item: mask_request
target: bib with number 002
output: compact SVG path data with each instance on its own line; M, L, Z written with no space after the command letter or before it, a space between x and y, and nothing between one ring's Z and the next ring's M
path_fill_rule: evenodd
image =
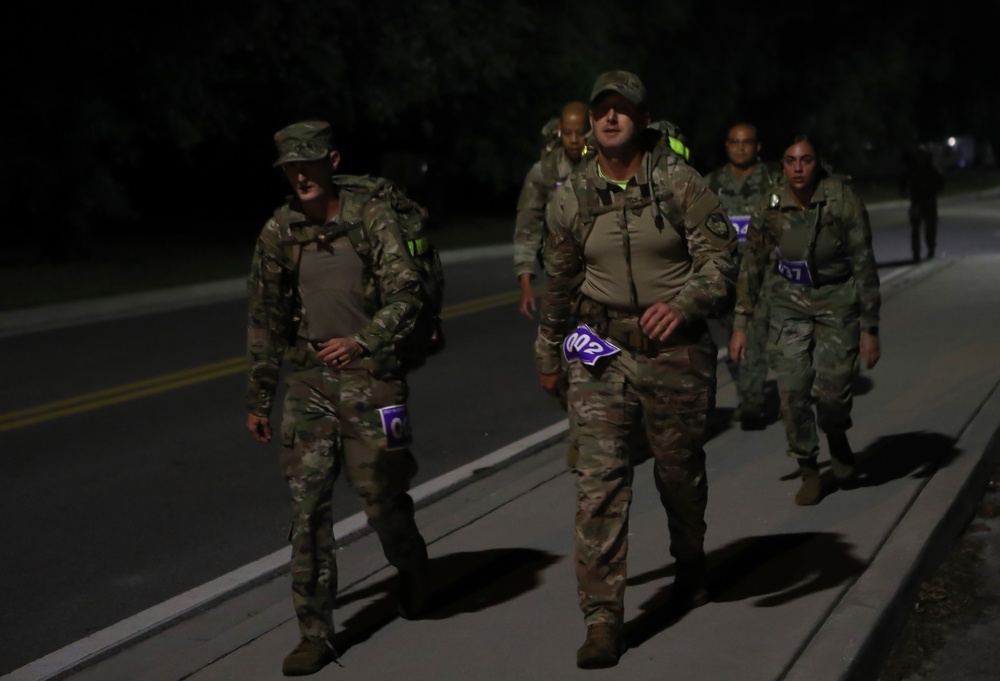
M811 286L813 282L807 261L788 261L783 259L779 249L775 249L775 253L778 273L791 283L800 285Z
M751 217L748 215L741 215L737 216L730 216L730 219L735 229L738 241L743 242L746 240L748 228Z
M378 410L381 417L382 425L387 441L387 449L399 449L407 447L412 443L412 436L406 404L386 407Z
M589 366L594 366L597 361L604 357L608 357L621 352L620 348L605 340L598 335L588 325L580 325L565 338L563 344L563 354L568 362L579 361Z

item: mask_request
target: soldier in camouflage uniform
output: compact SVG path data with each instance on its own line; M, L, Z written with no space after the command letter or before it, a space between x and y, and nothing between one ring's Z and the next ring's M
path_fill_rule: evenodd
M331 498L334 483L342 467L362 501L370 525L377 533L389 562L399 570L398 608L403 616L415 616L425 604L427 549L414 521L414 505L407 491L417 466L398 427L406 424L405 410L408 388L393 345L411 331L421 304L418 275L406 254L393 211L381 201L338 187L350 177L332 175L340 160L326 122L308 121L287 126L275 135L278 162L295 193L263 227L256 246L249 281L247 428L258 441L268 442L272 436L269 421L282 359L287 349L292 365L283 406L280 463L293 500L291 573L293 598L302 640L282 663L285 675L313 674L334 658L332 610L338 586ZM350 226L340 219L350 209L360 208L371 249L364 262L349 237Z
M765 164L759 162L760 145L755 127L746 123L738 123L729 129L725 145L729 162L705 176L707 186L718 195L737 231L738 245L737 266L741 264L750 213L770 191L774 183L772 176ZM743 430L761 430L766 424L764 388L768 370L766 351L768 304L766 295L762 295L756 305L752 323L747 329L747 345L746 356L739 364L737 379L738 406L737 415ZM726 325L732 332L733 314L726 316Z
M547 211L549 234L544 254L547 279L536 346L536 365L543 388L556 395L567 381L571 437L579 449L575 555L579 600L587 628L587 639L577 653L577 665L584 668L613 666L623 651L622 633L632 471L629 460L630 436L641 427L652 448L655 482L668 517L670 552L676 560L677 575L671 595L674 607L688 608L706 601L704 540L707 487L704 449L708 417L715 400L717 350L704 319L722 314L731 303L735 282L735 232L717 198L659 132L646 129L649 120L644 86L635 74L615 70L598 77L591 98L591 121L598 151L554 194Z
M771 304L768 345L770 366L776 371L789 455L798 460L802 482L794 500L801 505L816 504L823 495L817 460L819 449L817 425L826 433L834 476L841 481L849 480L854 474L854 457L845 432L851 427L852 382L859 369L859 356L871 369L879 359L878 321L880 302L879 284L867 212L860 198L841 177L828 175L821 167L814 143L801 135L785 150L782 160L784 176L772 194L755 210L748 232L744 264L739 276L735 326L729 353L738 360L745 357L747 328L766 285Z
M559 144L544 151L541 159L532 166L526 177L518 201L514 237L514 265L520 288L519 313L532 320L536 307L531 281L535 276L540 253L546 236L545 209L552 194L565 180L587 152L586 137L590 129L587 105L582 102L571 102L563 107L559 120Z

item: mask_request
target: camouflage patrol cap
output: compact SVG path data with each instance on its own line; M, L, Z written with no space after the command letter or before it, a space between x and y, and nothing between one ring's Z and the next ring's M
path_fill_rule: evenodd
M591 106L601 94L610 91L616 92L620 94L633 104L640 107L645 103L647 95L646 90L638 76L633 73L619 70L607 72L600 75L595 82L590 99Z
M304 121L289 125L275 133L274 138L275 144L278 154L278 158L274 166L297 161L312 161L319 160L327 156L332 150L332 136L330 124L324 121Z

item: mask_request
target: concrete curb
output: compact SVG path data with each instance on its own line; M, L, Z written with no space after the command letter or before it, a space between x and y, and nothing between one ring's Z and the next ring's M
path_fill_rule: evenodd
M0 338L110 320L128 316L158 313L242 299L247 296L246 278L241 277L211 282L136 293L0 312ZM513 256L513 245L502 244L442 252L441 259L444 264L455 264Z
M280 550L152 607L34 661L1 677L0 681L50 681L62 678L84 667L101 661L188 618L288 571L289 548ZM410 492L417 508L422 508L547 447L563 438L568 430L568 421L560 421L445 474L418 486ZM339 537L338 548L343 548L371 533L364 513L357 513L335 524L334 536Z
M990 475L1000 458L1000 386L999 382L963 429L955 447L966 454L935 473L928 481L865 571L846 592L784 677L782 681L869 681L877 678L881 665L905 624L921 580L946 557L956 538L974 515L976 503L984 494Z

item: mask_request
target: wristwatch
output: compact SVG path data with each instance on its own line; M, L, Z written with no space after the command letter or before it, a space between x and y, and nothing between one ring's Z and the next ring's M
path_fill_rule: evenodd
M872 336L878 336L879 327L876 325L872 326L862 327L862 331Z

